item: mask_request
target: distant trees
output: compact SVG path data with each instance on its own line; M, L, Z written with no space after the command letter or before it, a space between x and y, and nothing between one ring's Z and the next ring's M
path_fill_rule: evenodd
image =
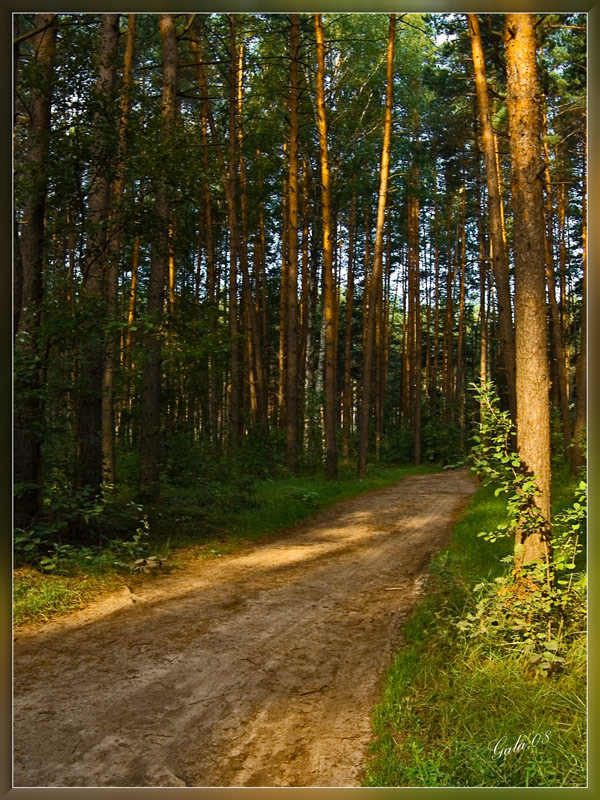
M52 92L53 86L53 66L57 30L54 14L36 14L33 21L33 35L30 41L33 51L33 65L36 71L36 80L31 89L28 108L29 118L26 147L23 159L23 180L25 184L25 198L21 212L20 234L15 247L17 255L14 271L15 281L14 301L16 342L15 347L16 364L14 386L18 409L14 419L14 445L15 525L24 528L28 527L40 511L42 476L41 450L43 439L44 408L42 382L42 345L40 333L42 306L44 294L44 227L48 182Z

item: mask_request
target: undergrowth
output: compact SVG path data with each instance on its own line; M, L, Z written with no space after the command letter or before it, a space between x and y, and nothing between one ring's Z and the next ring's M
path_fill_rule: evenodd
M475 584L492 580L506 573L505 559L512 552L512 542L505 537L488 543L477 535L508 521L506 500L495 494L495 486L484 486L473 496L461 521L455 527L450 547L432 561L429 591L404 629L404 642L387 675L383 698L374 715L374 738L363 782L363 786L508 787L582 786L586 784L586 646L583 630L572 630L564 644L562 668L554 674L546 675L525 666L521 653L484 636L472 638L458 626L476 608ZM563 469L554 475L553 514L563 512L573 503L578 482ZM583 554L579 554L577 570L583 570Z

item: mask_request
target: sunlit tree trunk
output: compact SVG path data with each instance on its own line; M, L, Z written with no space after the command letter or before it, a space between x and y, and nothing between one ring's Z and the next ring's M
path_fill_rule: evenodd
M520 457L528 472L534 475L539 493L535 500L543 522L535 531L518 528L516 544L516 567L547 557L550 522L550 487L551 483L550 454L549 384L546 331L545 238L541 174L543 169L540 141L539 99L536 58L535 14L507 14L504 35L507 70L507 105L509 126L514 224L516 364L517 440Z
M361 423L359 435L358 466L358 476L361 480L366 476L370 413L371 409L371 392L376 326L376 301L382 278L382 265L383 235L389 171L390 146L392 122L393 82L393 67L395 36L396 15L391 13L390 18L387 51L387 73L385 115L380 174L380 181L373 260L368 299L368 317L365 350L363 354Z
M28 149L25 160L30 186L23 213L19 244L21 272L20 298L15 298L15 302L22 301L16 329L14 395L19 408L14 418L14 477L15 491L14 522L16 527L28 528L41 508L41 422L44 404L41 396L40 363L40 318L44 287L43 273L44 255L44 220L47 194L49 138L51 118L52 80L57 30L51 14L36 14L34 20L35 29L47 26L33 38L33 55L38 72L38 80L32 90L29 107Z
M335 304L332 267L332 254L330 180L324 88L325 67L324 60L324 40L321 14L315 14L315 30L317 49L317 71L316 82L317 104L317 120L319 139L322 197L323 253L323 287L325 356L324 373L325 402L324 425L325 431L326 471L327 479L337 479L336 412L336 374L335 351L336 347Z
M408 267L409 339L409 353L410 417L413 436L413 461L416 467L421 461L421 441L420 437L421 419L421 334L420 279L419 262L420 258L419 237L419 202L417 193L419 178L419 171L417 166L413 166L409 179L408 216Z
M485 63L477 14L467 14L471 42L477 102L481 124L481 129L488 193L488 207L490 223L490 234L493 245L493 256L492 269L495 278L503 362L506 373L509 407L512 418L516 419L515 368L515 335L512 321L508 258L505 245L502 204L498 179L497 160L489 97L486 79Z

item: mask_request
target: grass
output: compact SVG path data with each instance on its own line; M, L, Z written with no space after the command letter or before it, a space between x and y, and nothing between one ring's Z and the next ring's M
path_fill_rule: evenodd
M95 574L71 576L49 575L28 567L21 567L14 571L14 626L18 627L28 623L46 621L55 616L67 614L84 607L99 596L115 590L123 586L123 580L115 573L101 575Z
M566 669L547 678L525 673L519 657L460 634L455 625L472 601L472 585L501 574L506 567L499 561L513 546L507 539L491 544L476 536L479 531L490 529L505 518L505 500L494 497L492 487L483 487L474 495L461 521L455 527L450 547L433 560L430 590L404 628L404 644L397 654L386 678L383 698L374 715L374 737L364 778L363 786L504 787L581 786L586 784L585 731L586 721L585 698L585 637L575 637L567 653ZM572 502L573 483L563 471L556 478L554 512ZM503 752L524 742L515 752Z
M150 579L156 574L183 567L191 560L217 557L235 551L242 539L255 541L266 534L283 530L338 502L366 491L393 485L408 474L430 472L438 467L426 466L418 468L373 464L365 480L357 481L354 467L340 466L338 481L326 481L323 475L315 473L254 481L244 478L185 487L166 484L163 496L149 511L150 537L146 551L149 556L158 556L164 565L148 574L133 574L125 567L115 564L115 557L107 549L91 555L88 548L60 562L52 575L28 566L16 568L14 576L14 627L33 622L39 622L80 609L98 597L122 587L125 579L131 584Z

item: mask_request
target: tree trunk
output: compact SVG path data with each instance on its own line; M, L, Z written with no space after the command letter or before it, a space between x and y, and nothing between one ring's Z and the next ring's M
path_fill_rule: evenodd
M474 125L474 142L476 186L477 221L478 259L479 273L479 311L480 321L479 383L482 388L487 381L488 371L487 351L488 347L487 334L486 298L487 272L485 254L484 227L483 221L481 191L481 182L479 136L479 127L475 116ZM483 406L480 406L480 421L483 421Z
M545 240L545 250L546 272L550 317L550 329L557 381L558 407L560 414L563 439L563 451L566 459L570 460L571 436L571 426L569 406L568 385L560 312L556 296L556 289L554 255L552 194L549 161L549 150L547 142L547 130L546 110L544 107L543 121L544 189L546 233Z
M348 273L346 295L344 350L344 372L342 430L341 454L344 459L349 459L349 442L351 423L352 395L351 374L352 343L351 332L354 297L354 246L356 211L356 190L352 195L349 225L348 258Z
M232 453L236 450L242 435L242 374L239 336L237 263L241 256L241 250L237 247L233 233L237 226L237 184L236 137L237 84L238 80L236 29L235 14L229 14L230 43L229 100L229 156L227 178L229 195L232 199L228 206L228 223L230 234L229 285L229 322L230 382L229 402L230 442Z
M113 219L123 196L127 128L129 119L133 78L133 61L137 14L129 14L123 68L123 79L116 174L112 189L112 213L106 281L107 316L110 323L117 319L118 289L118 269L122 240L120 220ZM115 430L114 407L114 375L117 365L117 334L109 331L106 338L102 384L102 481L107 484L115 484Z
M366 476L370 413L371 409L371 392L376 326L376 301L382 278L382 263L383 235L389 171L390 146L392 122L393 86L393 67L395 36L396 15L391 13L390 18L387 52L387 74L385 114L376 228L372 269L369 289L367 333L363 361L363 383L361 421L358 457L358 478L362 479Z
M442 389L444 404L444 418L446 422L453 422L454 418L453 409L454 397L453 393L454 381L454 308L453 289L456 266L451 245L452 237L451 222L451 197L447 193L446 202L447 206L446 211L447 255L446 296L443 335Z
M505 47L507 70L507 104L509 127L514 225L516 366L517 440L520 457L528 473L535 476L538 491L535 502L541 514L542 524L534 531L518 528L516 536L516 569L528 563L548 556L550 520L550 490L551 484L550 451L549 384L546 332L546 303L543 199L541 177L543 166L540 147L540 128L536 56L535 14L506 14L505 31Z
M336 347L335 306L332 266L331 210L330 197L330 179L327 138L327 128L324 93L324 44L321 14L315 14L315 29L317 49L317 74L316 78L317 110L321 174L323 241L323 287L325 355L324 375L325 397L325 412L324 417L326 457L326 475L329 480L337 479L336 412L336 374L335 351Z
M464 339L465 317L465 289L466 267L466 188L463 184L462 191L462 200L460 234L460 271L459 294L459 314L456 371L456 390L455 395L457 405L461 448L464 453L466 443L465 414L464 369Z
M95 492L99 491L103 479L102 458L102 397L105 356L105 324L108 320L107 308L106 277L108 236L107 223L111 206L111 183L114 176L115 160L112 150L113 146L104 133L98 133L94 142L90 179L88 225L80 298L80 303L83 319L79 326L81 349L79 372L76 433L77 449L77 486L90 486ZM94 117L96 130L106 131L107 122L113 128L112 93L116 76L116 59L119 35L119 14L103 14L100 29L99 62L95 91L97 107Z
M49 25L32 39L38 80L32 91L29 108L30 112L26 166L30 187L24 210L19 247L21 263L21 310L16 331L15 354L14 398L19 410L14 419L14 476L15 492L14 525L22 529L28 528L41 508L41 454L43 407L40 374L40 318L44 287L43 275L44 253L44 222L48 179L47 166L49 149L48 142L51 118L52 78L57 28L51 22L55 14L36 14L34 22L36 28Z
M582 209L582 245L583 249L582 260L583 275L581 316L580 347L576 368L575 383L576 388L573 439L573 444L570 454L571 471L574 473L585 465L585 441L587 401L586 395L587 385L587 166L584 159L583 172ZM587 135L584 147L587 149Z
M290 48L290 98L289 102L290 120L288 200L288 235L286 289L287 297L287 330L286 345L287 351L286 400L286 465L294 473L298 473L298 298L297 294L298 274L298 177L299 173L298 156L298 137L299 133L298 114L299 74L299 14L291 14Z
M278 369L278 391L277 395L278 415L278 426L282 429L285 425L286 380L285 382L287 347L286 341L287 335L287 281L289 234L289 216L288 212L289 198L289 165L288 144L284 141L283 148L283 169L282 206L281 266L280 289L279 330Z
M409 339L410 361L409 375L410 393L410 415L413 438L413 462L416 467L421 463L421 443L420 438L421 416L421 328L419 250L419 202L417 193L418 189L419 171L418 166L413 166L409 179L408 216L408 261L409 283L408 291L409 313L409 327L410 335Z
M498 179L497 161L489 98L486 79L485 63L477 14L467 14L469 31L471 41L477 103L479 110L488 193L488 205L490 224L490 234L493 245L493 257L492 268L496 284L502 355L507 383L509 406L512 418L516 420L515 367L515 335L512 321L508 258L506 250L503 221L502 204Z
M164 293L169 254L168 227L171 213L169 189L162 176L157 182L155 206L157 219L156 237L152 244L147 307L147 312L151 327L145 337L145 357L143 366L141 404L140 477L140 493L143 498L152 499L157 497L160 489L159 472L161 369L161 338L160 327L163 316ZM160 14L159 21L163 52L163 65L161 107L162 145L167 149L169 137L177 119L176 89L177 85L178 47L173 14Z
M438 209L437 176L437 170L434 166L434 248L435 270L434 311L434 341L433 345L434 349L433 359L432 380L430 392L432 414L437 407L438 397L439 332L439 232Z

